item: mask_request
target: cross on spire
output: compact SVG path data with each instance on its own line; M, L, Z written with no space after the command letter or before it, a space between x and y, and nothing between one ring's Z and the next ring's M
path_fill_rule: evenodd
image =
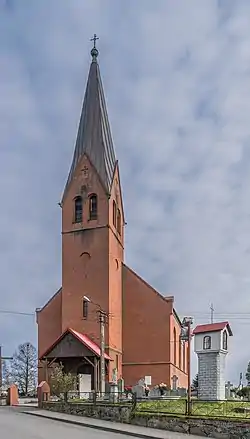
M94 37L89 41L93 41L94 43L94 47L92 48L96 49L96 41L100 38L96 36L98 35L94 34Z
M92 61L96 62L97 57L99 53L96 47L96 41L99 39L95 33L94 36L90 41L93 41L94 43L93 47L91 51Z
M213 305L213 303L211 303L210 308L210 313L211 311L210 318L210 319L212 325L214 321L214 310L215 312Z

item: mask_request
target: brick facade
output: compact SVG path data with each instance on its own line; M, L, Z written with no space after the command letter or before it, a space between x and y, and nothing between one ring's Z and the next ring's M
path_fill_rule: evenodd
M118 376L123 376L127 385L133 385L144 375L151 375L153 385L163 381L171 387L171 377L175 374L178 378L178 386L187 387L187 348L179 343L180 323L173 307L173 297L165 298L123 263L123 233L120 238L114 229L111 212L113 197L106 198L95 171L87 157L84 157L63 206L62 257L62 287L43 309L37 313L39 356L47 349L66 328L70 327L86 334L99 345L99 325L94 304L89 304L88 318L84 319L82 313L83 296L87 296L110 314L109 323L106 328L106 351L113 360L110 370L109 379L111 379L112 368L118 365ZM80 168L84 166L88 166L91 183L91 192L97 193L100 200L99 204L98 219L91 222L83 215L83 223L72 224L73 210L73 201L83 183ZM88 211L88 195L86 197L83 211ZM44 379L44 372L39 368L39 380Z

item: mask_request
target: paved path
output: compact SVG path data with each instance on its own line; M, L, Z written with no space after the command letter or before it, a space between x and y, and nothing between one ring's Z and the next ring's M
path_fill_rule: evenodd
M188 439L190 438L203 439L199 436L187 435L185 434L147 428L117 423L96 419L70 415L31 408L28 410L21 409L22 415L31 420L33 425L37 422L42 425L43 421L48 428L47 432L50 432L49 427L52 423L53 427L55 424L62 426L68 426L67 433L70 431L70 439L79 438L73 434L74 430L72 428L72 434L69 428L73 427L77 427L77 432L81 430L83 439L88 438L92 439L97 438L124 439L132 436L135 437L153 439ZM0 419L0 429L1 427L1 417ZM51 429L51 434L55 431ZM64 439L63 435L60 439ZM29 439L29 437L24 438Z

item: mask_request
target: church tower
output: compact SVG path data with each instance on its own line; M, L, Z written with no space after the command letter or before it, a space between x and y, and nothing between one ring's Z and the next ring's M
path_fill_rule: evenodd
M188 382L186 355L186 347L180 349L178 335L181 331L181 322L174 307L174 297L163 296L124 263L124 215L118 163L115 155L98 62L98 51L96 47L96 36L94 36L94 46L91 52L91 61L72 162L60 205L62 210L62 286L47 302L43 307L36 310L38 330L39 382L50 379L50 372L54 364L61 362L67 371L77 374L79 391L102 390L103 380L104 358L106 367L106 382L113 380L113 369L117 369L117 378L123 377L127 385L133 385L144 376L153 387L163 381L170 387L174 377L179 387L186 387ZM100 326L98 313L101 309L106 315L105 338ZM105 355L100 355L100 349L105 341ZM101 381L98 386L98 375Z
M118 164L114 150L98 62L98 51L96 47L96 37L94 37L94 46L91 51L92 61L90 67L77 136L73 159L61 202L62 212L62 299L61 304L62 332L66 329L72 327L76 330L87 335L99 345L100 341L99 336L100 332L97 312L99 307L109 315L105 330L105 343L106 353L112 358L109 374L110 380L113 367L118 369L118 377L122 375L122 265L124 257L124 217Z

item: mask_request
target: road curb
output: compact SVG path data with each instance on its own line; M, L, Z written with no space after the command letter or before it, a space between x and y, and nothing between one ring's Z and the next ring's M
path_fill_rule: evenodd
M116 428L114 428L102 426L90 424L87 423L74 420L66 419L44 415L41 415L34 412L22 411L23 414L25 414L42 418L56 421L61 422L68 424L81 426L87 428L95 429L113 433L126 435L131 437L135 437L143 439L163 439L161 438L156 436L152 437L153 436L142 434L144 433L136 433L124 430L123 431Z

